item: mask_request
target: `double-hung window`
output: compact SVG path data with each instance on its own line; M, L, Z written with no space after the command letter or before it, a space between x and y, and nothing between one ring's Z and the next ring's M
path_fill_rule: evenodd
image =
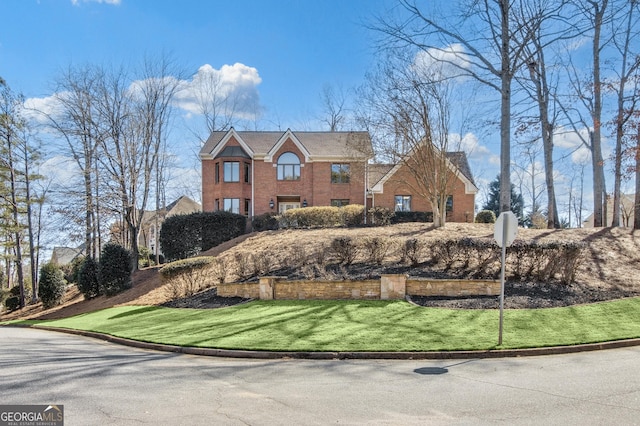
M331 169L331 183L350 183L350 164L337 163L339 164L332 164Z
M240 199L238 198L225 198L224 197L223 202L224 211L233 213L238 214L240 214Z
M409 195L396 195L395 198L395 211L402 212L407 212L411 211L411 196Z
M224 178L224 182L240 182L239 174L240 174L239 162L229 161L224 161L224 170L223 174Z

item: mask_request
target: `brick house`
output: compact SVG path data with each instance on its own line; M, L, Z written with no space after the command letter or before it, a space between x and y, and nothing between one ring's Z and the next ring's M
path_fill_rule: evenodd
M405 200L398 208L419 211L431 211L429 203L407 192L406 179L410 179L401 166L370 164L373 154L370 136L367 132L321 132L265 131L237 131L233 128L228 131L217 131L212 133L200 151L202 167L202 211L213 211L224 210L252 217L268 212L282 212L292 208L312 206L340 206L348 204L358 204L398 209L397 200ZM450 157L452 168L457 180L453 186L451 220L458 221L473 220L476 189L464 153L451 153Z
M416 180L406 165L402 164L372 164L368 166L369 197L368 206L380 206L391 208L396 211L419 211L428 212L432 210L429 200L413 193L412 188L418 187ZM447 211L447 221L456 222L473 222L475 215L475 196L478 190L473 179L465 152L448 152L447 156L450 175L448 179L450 188L446 207Z

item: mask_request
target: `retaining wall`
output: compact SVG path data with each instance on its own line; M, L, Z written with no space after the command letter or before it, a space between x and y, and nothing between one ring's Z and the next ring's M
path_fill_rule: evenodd
M442 280L419 278L409 278L405 275L389 274L381 276L380 280L311 281L288 281L283 277L261 277L259 283L227 283L218 285L218 295L225 297L240 297L267 300L334 300L339 299L368 300L383 300L404 299L406 295L460 297L478 295L496 296L500 294L500 282L493 280Z

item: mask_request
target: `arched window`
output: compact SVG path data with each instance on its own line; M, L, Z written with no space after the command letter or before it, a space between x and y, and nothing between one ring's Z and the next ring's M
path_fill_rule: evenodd
M277 180L300 180L300 161L297 155L292 152L286 152L281 155L278 159L277 166Z

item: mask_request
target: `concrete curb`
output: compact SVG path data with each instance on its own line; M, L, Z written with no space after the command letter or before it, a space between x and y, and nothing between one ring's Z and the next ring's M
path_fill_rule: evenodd
M90 337L117 344L143 349L194 355L233 358L260 359L299 359L322 360L347 359L386 359L409 360L432 359L465 359L500 358L550 355L574 353L636 346L640 346L640 339L631 339L589 344L535 348L474 351L445 351L423 352L313 352L281 351L258 351L189 347L146 342L128 339L95 332L35 325L28 326L8 324L4 326L32 328Z

